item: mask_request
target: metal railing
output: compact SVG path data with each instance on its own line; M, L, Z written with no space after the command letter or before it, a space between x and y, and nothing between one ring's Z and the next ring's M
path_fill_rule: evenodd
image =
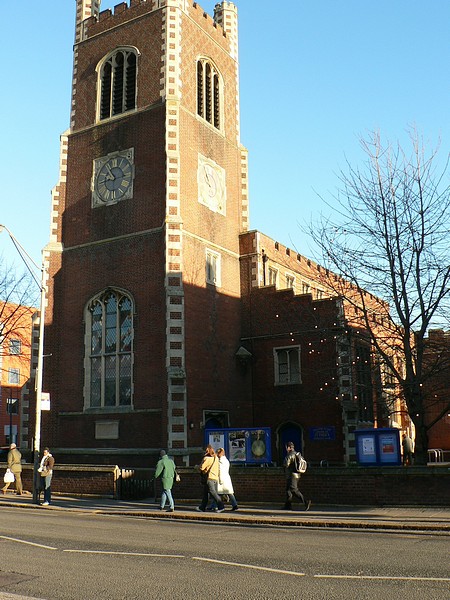
M447 453L450 457L450 451L445 451L441 449L428 449L428 462L432 462L439 463L446 462L446 455Z
M153 473L149 473L149 470L129 469L121 469L120 483L119 488L119 495L121 499L130 500L136 500L148 498L155 498L156 494L156 489L155 482L153 478L154 470Z

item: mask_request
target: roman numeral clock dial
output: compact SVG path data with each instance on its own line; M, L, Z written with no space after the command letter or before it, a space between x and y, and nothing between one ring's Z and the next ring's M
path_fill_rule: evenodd
M107 156L94 160L94 164L92 186L92 203L94 207L117 203L118 201L133 197L134 163L134 149L127 149L129 150L109 154Z

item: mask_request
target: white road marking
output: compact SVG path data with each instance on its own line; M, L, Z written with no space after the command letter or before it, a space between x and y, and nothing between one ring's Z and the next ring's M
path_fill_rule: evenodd
M352 575L326 574L312 574L313 578L331 579L376 580L385 581L435 582L450 583L450 578L428 577L387 576ZM193 560L256 570L274 573L305 577L306 573L296 572L241 563L232 562L202 557L195 557L194 555ZM92 554L130 556L158 557L163 558L186 558L186 555L178 555L151 553L143 553L93 550L63 549L62 552ZM58 550L58 548L7 536L0 535L1 539L49 550Z
M348 575L313 575L314 578L354 579L375 580L382 580L415 581L422 581L445 582L450 582L450 578L420 577L394 576L382 576Z
M0 539L3 539L15 542L29 545L50 550L57 550L57 548L41 544L31 542L15 538L0 535Z
M96 554L112 555L133 556L159 557L166 558L185 558L185 555L172 555L168 554L146 553L127 552L111 551L85 550L73 549L62 549L63 552L75 553Z
M227 562L227 561L198 557L191 557L195 560L203 561L208 562L219 564L251 569L270 572L274 573L291 575L298 576L305 576L305 573L295 572L290 571L271 568L263 567L255 565L251 565L242 563Z

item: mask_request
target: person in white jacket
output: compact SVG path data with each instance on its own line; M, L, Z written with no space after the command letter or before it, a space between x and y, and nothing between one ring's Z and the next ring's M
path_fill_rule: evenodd
M223 448L219 448L216 453L219 459L219 471L218 494L222 497L226 495L228 496L232 506L231 510L234 511L238 510L238 505L236 499L234 495L234 491L232 481L229 472L230 467L230 463L226 456Z

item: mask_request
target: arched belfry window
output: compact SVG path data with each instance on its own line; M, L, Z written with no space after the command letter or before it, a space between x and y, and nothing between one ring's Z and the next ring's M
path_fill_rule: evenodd
M222 80L218 71L212 62L205 58L200 58L197 63L197 114L219 130L222 128Z
M125 406L130 406L132 402L133 330L133 322L134 306L131 297L124 292L116 289L108 289L91 300L86 308L86 408L99 408Z
M106 58L101 65L99 73L99 120L106 119L119 114L132 110L136 108L137 51L133 48L122 48L117 50Z

